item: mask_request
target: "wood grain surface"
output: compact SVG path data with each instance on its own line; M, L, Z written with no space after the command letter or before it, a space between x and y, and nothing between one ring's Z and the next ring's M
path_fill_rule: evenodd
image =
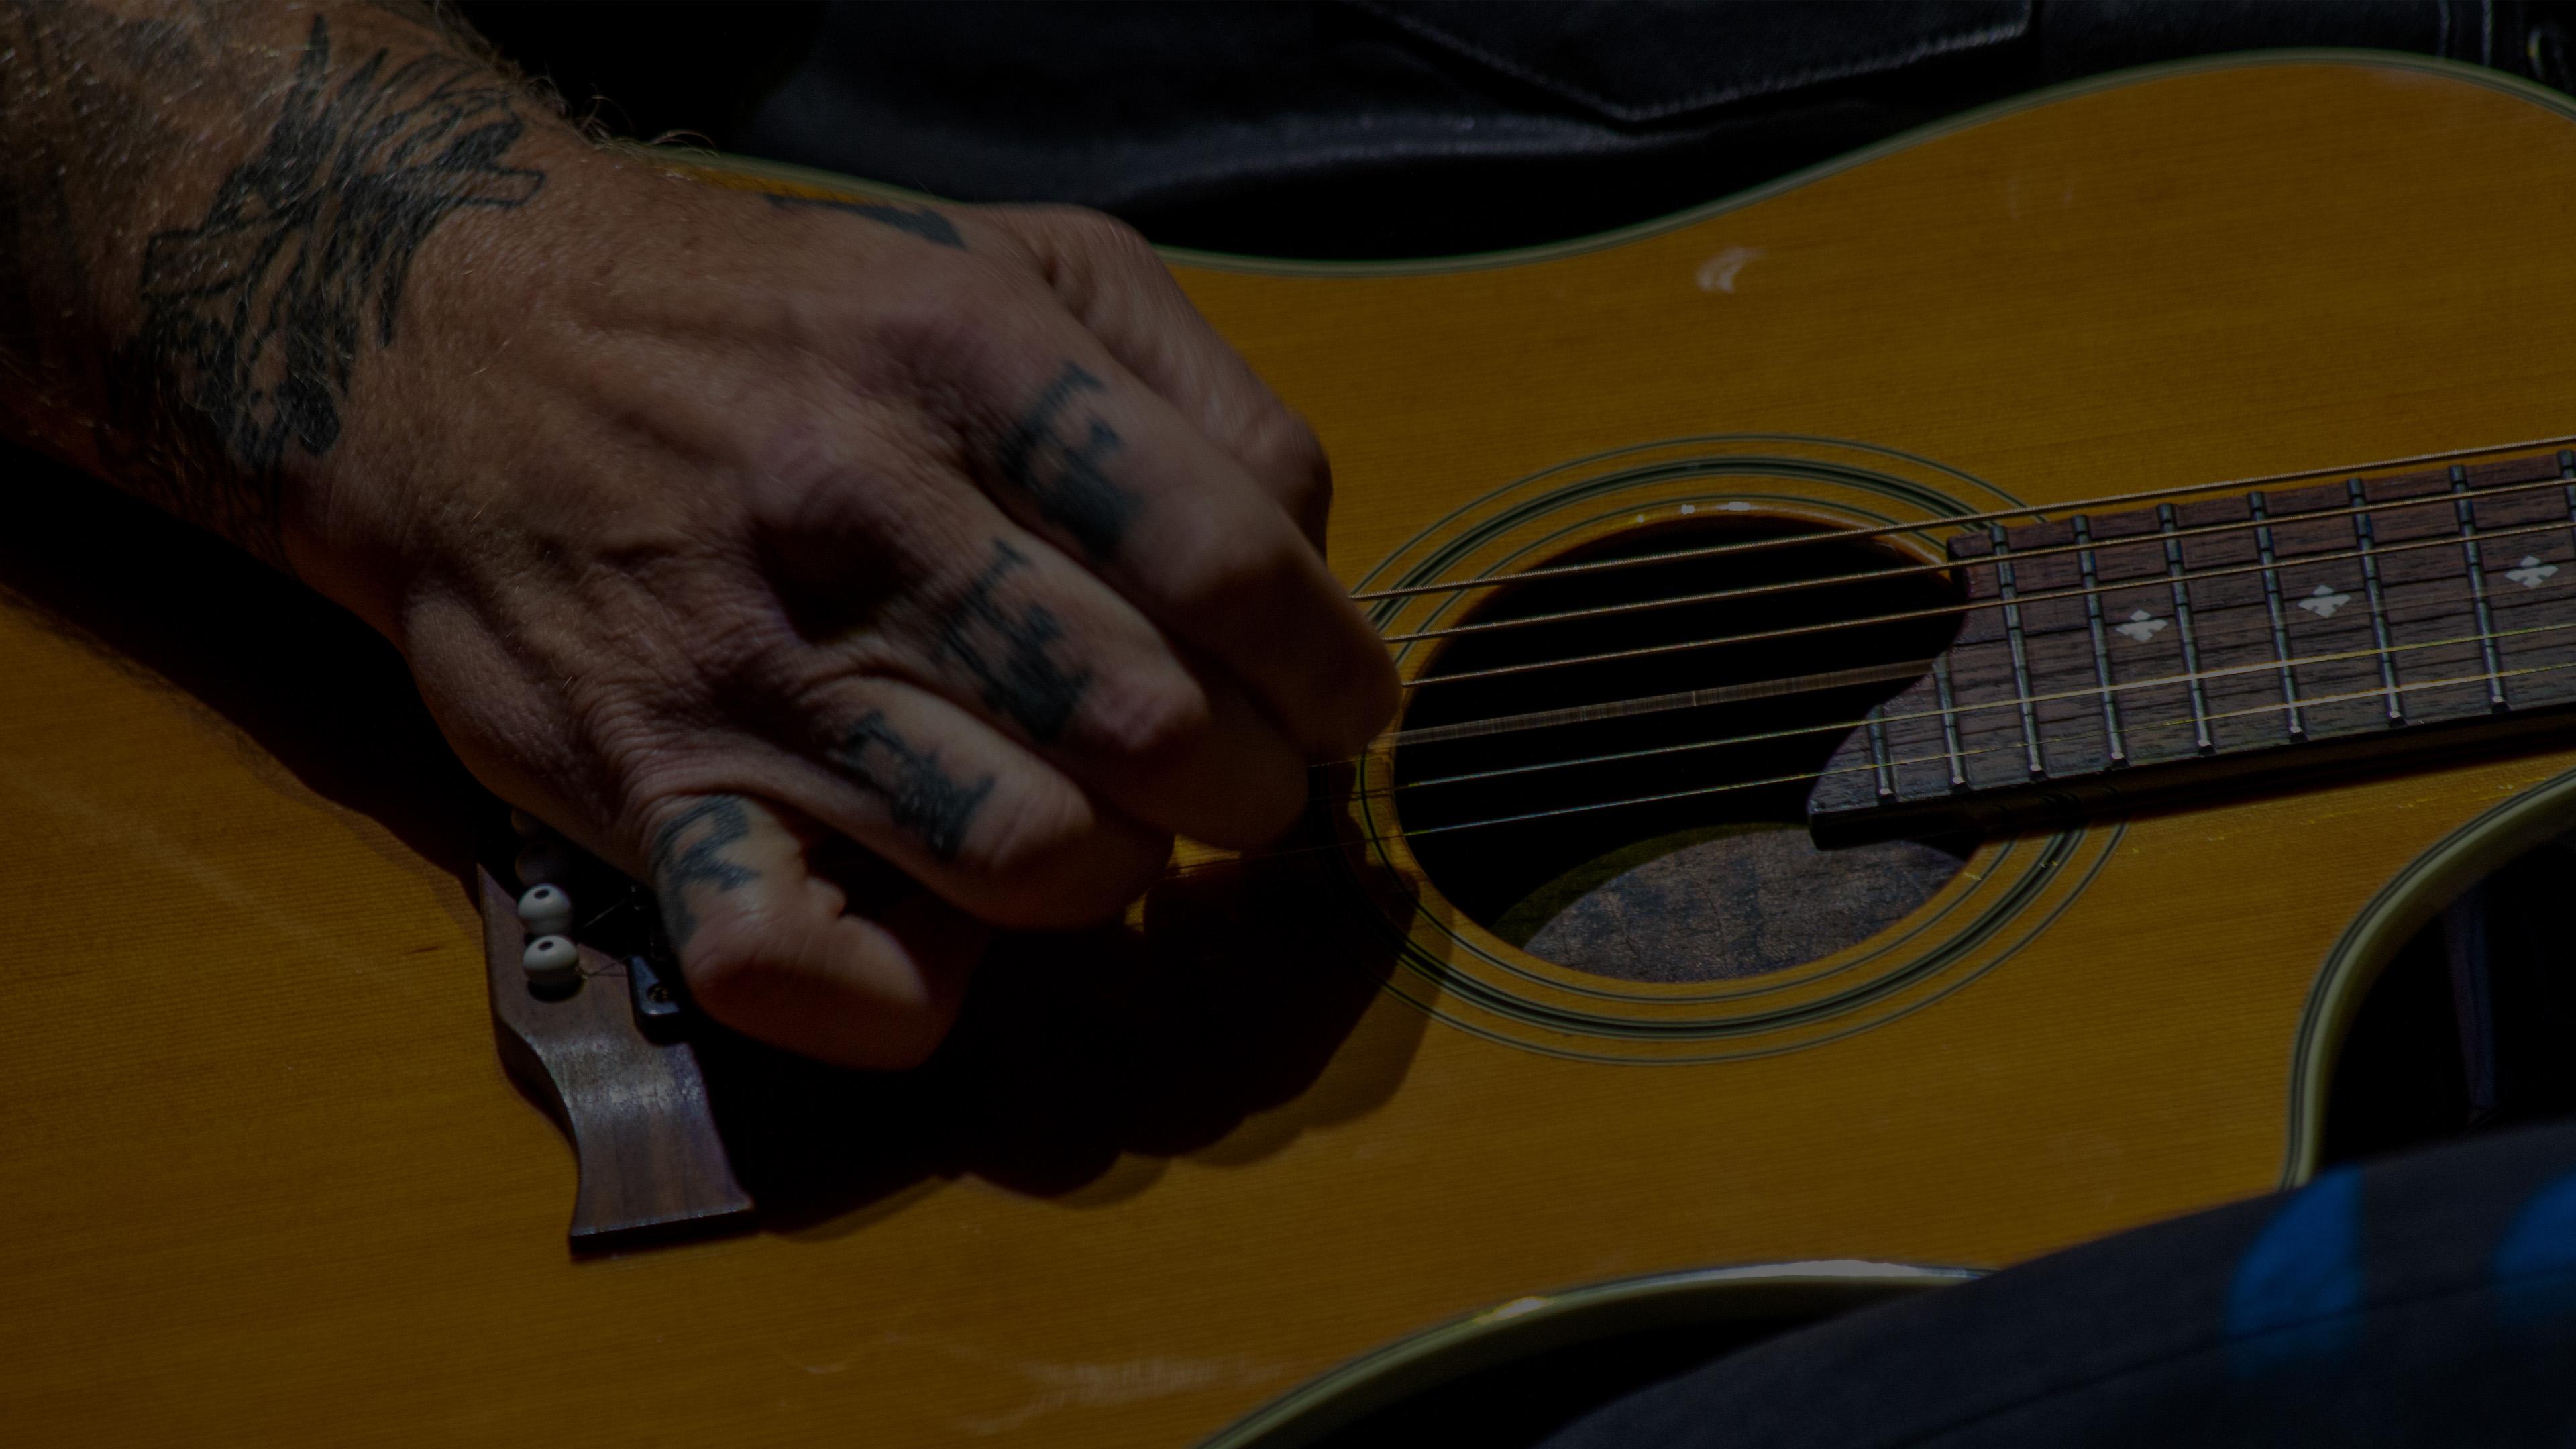
M14 1030L0 1067L0 1424L19 1442L1185 1445L1373 1345L1522 1294L1679 1266L1835 1257L1994 1265L2276 1185L2294 1148L2289 1091L2321 961L2384 885L2465 821L2576 766L2569 753L2463 765L2051 837L1993 841L1906 922L1815 967L1742 982L1602 983L1494 941L1422 881L1358 890L1339 861L1179 875L1114 939L1016 943L992 964L959 1048L918 1079L861 1083L709 1057L708 1091L767 1227L738 1239L576 1262L562 1239L573 1159L496 1061L470 884L481 808L402 691L398 668L354 631L115 503L39 501L0 549L0 953ZM1851 440L1946 464L1944 488L2044 501L2576 432L2576 121L2524 93L2433 66L2350 59L2192 69L2098 86L1923 138L1768 196L1605 245L1488 264L1308 272L1180 258L1189 293L1318 428L1338 469L1331 559L1355 583L1460 536L1497 489L1624 448L1748 435ZM1850 519L1862 490L1775 474L1640 481L1569 539L1741 491L1790 516ZM1755 1022L1716 990L1759 988L1798 1008ZM1809 449L1738 441L1671 445L1690 456ZM317 692L307 649L350 661Z
M626 967L588 944L580 948L582 980L568 993L532 991L520 959L528 938L511 893L486 869L475 872L476 903L483 920L488 987L498 1049L505 1069L530 1099L547 1110L573 1141L580 1176L567 1237L575 1252L598 1252L752 1227L755 1206L736 1180L714 1121L695 1052L686 1041L651 1041L636 1020Z

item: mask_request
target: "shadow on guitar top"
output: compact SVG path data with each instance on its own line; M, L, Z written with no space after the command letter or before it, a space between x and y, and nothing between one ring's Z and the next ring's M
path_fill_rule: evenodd
M974 1174L1008 1190L1090 1207L1147 1190L1172 1155L1236 1164L1268 1156L1308 1127L1361 1115L1389 1097L1409 1065L1427 1017L1382 995L1398 937L1326 854L1204 870L1167 879L1148 896L1142 927L1000 939L979 974L952 1040L923 1068L896 1076L838 1071L702 1026L697 1049L734 1169L774 1231L853 1230L943 1179ZM456 881L470 920L477 859L504 864L511 848L501 805L462 767L422 705L398 652L355 617L210 536L35 454L17 453L16 521L0 534L0 591L56 630L203 703L312 793L372 819Z

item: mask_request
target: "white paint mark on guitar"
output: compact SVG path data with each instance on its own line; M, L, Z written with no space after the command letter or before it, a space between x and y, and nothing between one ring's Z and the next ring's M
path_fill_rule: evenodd
M1736 246L1727 248L1707 259L1696 273L1696 284L1702 292L1735 294L1737 276L1746 265L1764 254L1760 248Z
M1039 1417L1059 1409L1110 1406L1202 1390L1218 1384L1252 1388L1274 1386L1283 1375L1279 1368L1240 1355L1222 1359L1167 1359L1159 1357L1114 1364L1075 1364L1021 1363L1014 1367L1045 1390L1016 1408L998 1415L961 1418L955 1424L969 1433L986 1436L1010 1432Z

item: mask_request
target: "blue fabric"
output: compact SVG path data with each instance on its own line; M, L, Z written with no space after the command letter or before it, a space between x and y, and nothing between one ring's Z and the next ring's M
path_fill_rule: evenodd
M2356 1169L2341 1168L2327 1174L2287 1200L2240 1259L2230 1286L2226 1319L2232 1362L2242 1372L2266 1372L2298 1361L2334 1358L2350 1348L2357 1328L2353 1315L2363 1302L2362 1245L2362 1177Z
M1756 1345L1604 1407L1543 1439L1546 1449L1991 1449L2077 1445L2088 1449L2251 1449L2281 1445L2512 1449L2576 1443L2576 1124L2493 1133L2324 1175L2303 1190L2158 1224L1921 1297L1849 1315Z
M2498 1286L2498 1315L2508 1328L2528 1330L2562 1326L2576 1319L2576 1242L2576 1173L2554 1180L2531 1197L2506 1232L2494 1254L2492 1272Z

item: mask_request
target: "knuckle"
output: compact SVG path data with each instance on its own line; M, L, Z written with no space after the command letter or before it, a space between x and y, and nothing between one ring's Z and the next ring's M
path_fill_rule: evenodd
M873 319L873 338L880 351L911 372L917 382L939 384L990 373L1006 355L1012 330L1008 279L997 267L971 260L926 266L881 299Z
M1083 837L1090 822L1068 790L1016 789L997 793L967 845L975 867L1003 886L1044 881L1051 869Z
M1299 555L1303 548L1288 529L1273 522L1258 528L1228 525L1212 517L1186 547L1173 548L1163 576L1174 605L1187 612L1217 614L1272 607L1282 601L1297 599L1310 588L1307 571Z
M994 924L1031 931L1063 931L1106 921L1153 883L1170 848L1154 851L1131 839L1132 832L1080 809L1078 821L1066 828L1033 828L999 847L989 879Z
M1113 915L1148 884L1161 859L1142 861L1080 798L1066 791L1023 796L994 826L977 864L987 877L991 897L990 912L997 924L1024 929L1063 929L1089 925Z
M806 420L765 436L741 490L749 522L768 540L822 538L838 547L867 546L876 534L901 525L917 510L921 483L939 467L938 438L928 435L909 408L872 399L844 403L844 415L826 422Z
M1066 308L1078 316L1087 316L1107 299L1133 294L1140 282L1158 289L1177 290L1151 244L1131 226L1102 212L1066 205L1004 207L996 215L1026 246L1036 275Z
M1064 209L1060 224L1068 235L1098 261L1120 266L1145 268L1161 273L1161 265L1151 245L1137 229L1109 214L1085 208L1069 207Z
M1054 204L1020 208L1019 217L1026 226L1052 239L1058 249L1074 253L1086 262L1122 264L1148 263L1160 268L1150 243L1132 226L1102 211L1074 205Z
M1130 669L1094 682L1086 693L1084 715L1085 743L1124 761L1151 763L1190 752L1206 737L1212 726L1212 709L1204 691L1178 669Z
M1308 510L1319 511L1328 506L1334 489L1329 459L1319 439L1305 421L1282 404L1267 410L1253 423L1244 444L1243 461L1256 476L1270 483L1292 515L1302 518Z

